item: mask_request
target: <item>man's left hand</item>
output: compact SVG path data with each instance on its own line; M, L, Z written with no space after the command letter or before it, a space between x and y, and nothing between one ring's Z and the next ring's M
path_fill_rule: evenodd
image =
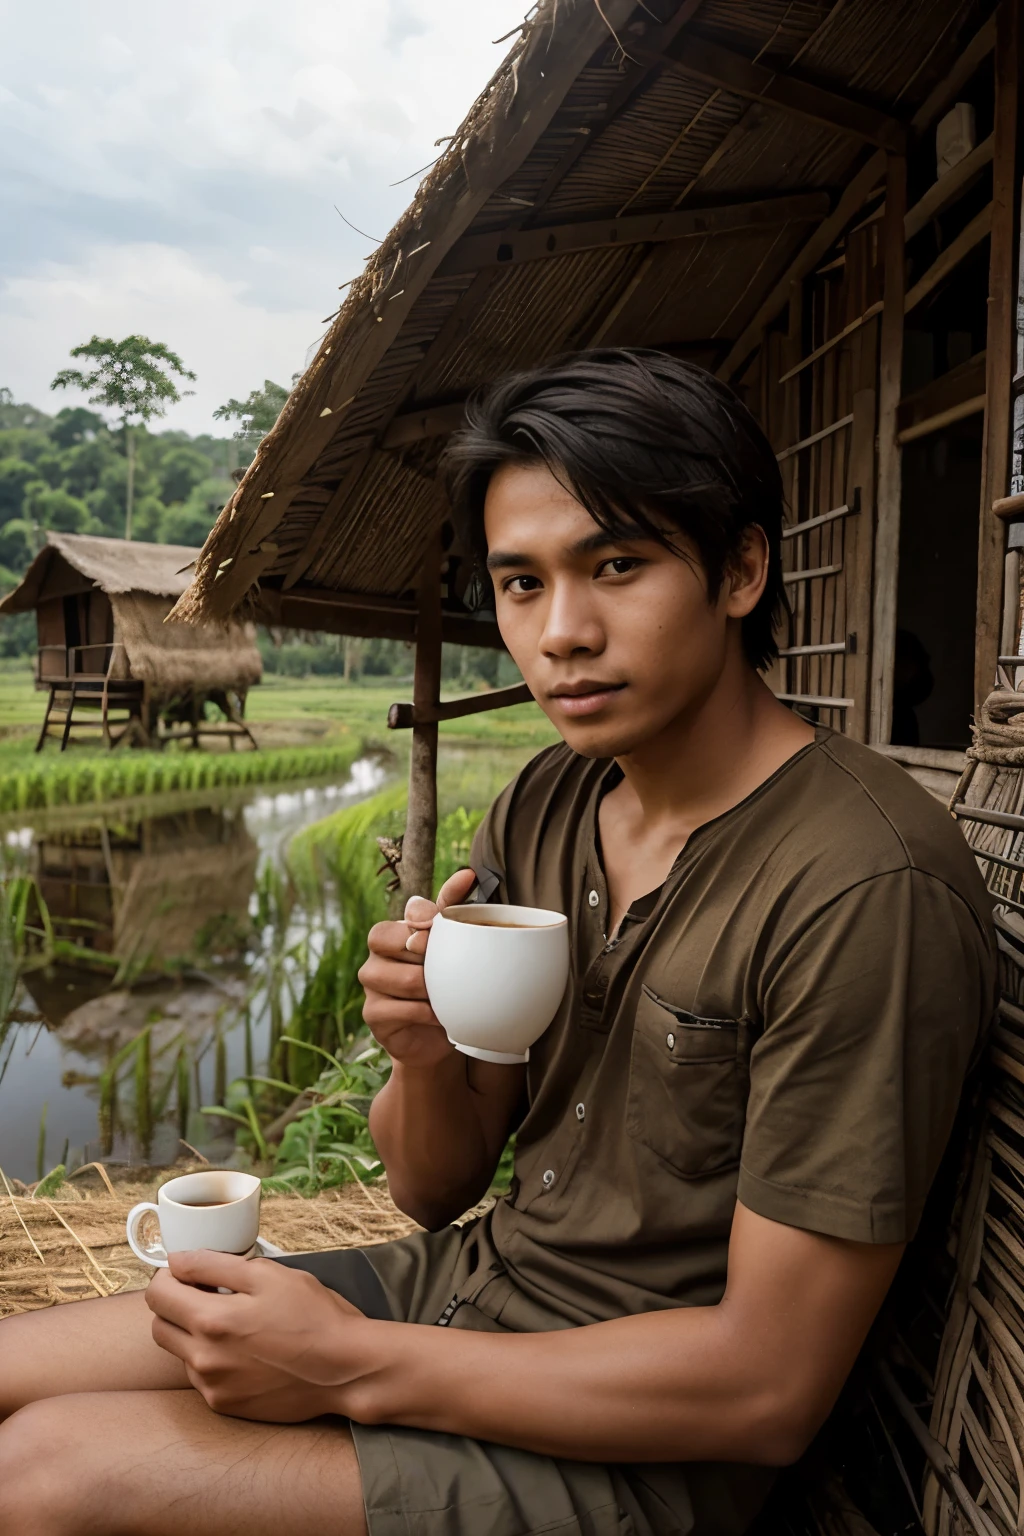
M337 1410L339 1335L366 1321L360 1311L310 1275L267 1260L251 1260L207 1250L171 1254L168 1269L157 1271L145 1295L153 1316L152 1332L155 1343L182 1360L191 1383L215 1412L243 1418L283 1423L304 1421ZM216 1293L217 1286L232 1291L230 1295Z

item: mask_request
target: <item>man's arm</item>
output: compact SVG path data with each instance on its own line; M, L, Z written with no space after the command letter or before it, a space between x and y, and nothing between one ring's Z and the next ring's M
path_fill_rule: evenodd
M523 1091L525 1068L474 1061L454 1049L430 1007L422 974L427 932L402 921L377 924L369 935L370 956L358 975L366 994L364 1020L393 1060L390 1079L375 1099L370 1112L371 1133L387 1172L391 1196L400 1209L430 1230L443 1227L479 1201L487 1192ZM465 900L476 881L472 871L464 870L451 877L442 889L437 906L420 898L411 899L406 913L417 925L427 924L438 908Z
M712 1460L785 1464L799 1457L835 1401L896 1271L903 1246L854 1243L780 1225L737 1205L731 1238L726 1294L718 1305L672 1309L551 1333L502 1335L368 1320L306 1274L266 1262L205 1253L171 1256L171 1271L157 1273L148 1290L156 1341L184 1360L190 1379L214 1409L237 1416L288 1421L334 1412L364 1423L392 1423L464 1435L567 1458L617 1462ZM234 1286L237 1296L219 1296L196 1290L196 1284Z

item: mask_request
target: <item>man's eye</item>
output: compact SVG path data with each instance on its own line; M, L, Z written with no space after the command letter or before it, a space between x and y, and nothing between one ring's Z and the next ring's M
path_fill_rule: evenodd
M510 578L504 585L504 590L515 595L523 594L540 589L541 583L537 577L530 575L523 575Z
M599 574L606 575L615 575L619 576L629 574L643 562L634 557L617 557L604 562L600 568Z

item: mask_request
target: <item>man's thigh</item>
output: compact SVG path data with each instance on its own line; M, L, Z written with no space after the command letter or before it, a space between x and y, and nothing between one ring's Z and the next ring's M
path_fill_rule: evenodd
M187 1388L188 1382L181 1362L154 1344L151 1333L152 1316L146 1304L144 1291L69 1304L0 1320L0 1420L30 1402L69 1393Z
M263 1424L215 1415L193 1390L110 1392L56 1397L29 1405L0 1425L0 1530L26 1536L181 1536L183 1530L191 1536L366 1536L361 1485L351 1439L342 1421L329 1419L294 1425Z

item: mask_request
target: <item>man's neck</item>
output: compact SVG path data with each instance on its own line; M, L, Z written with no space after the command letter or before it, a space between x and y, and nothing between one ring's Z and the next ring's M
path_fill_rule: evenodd
M759 677L743 662L730 667L707 697L675 719L653 739L616 759L625 777L616 793L621 811L636 829L677 837L680 848L691 831L742 801L814 738L814 728L777 701Z
M661 885L692 832L740 803L815 737L812 727L781 705L748 666L738 659L704 699L635 751L616 758L625 778L600 801L599 828L609 898L608 933L616 931L625 911L636 899Z

